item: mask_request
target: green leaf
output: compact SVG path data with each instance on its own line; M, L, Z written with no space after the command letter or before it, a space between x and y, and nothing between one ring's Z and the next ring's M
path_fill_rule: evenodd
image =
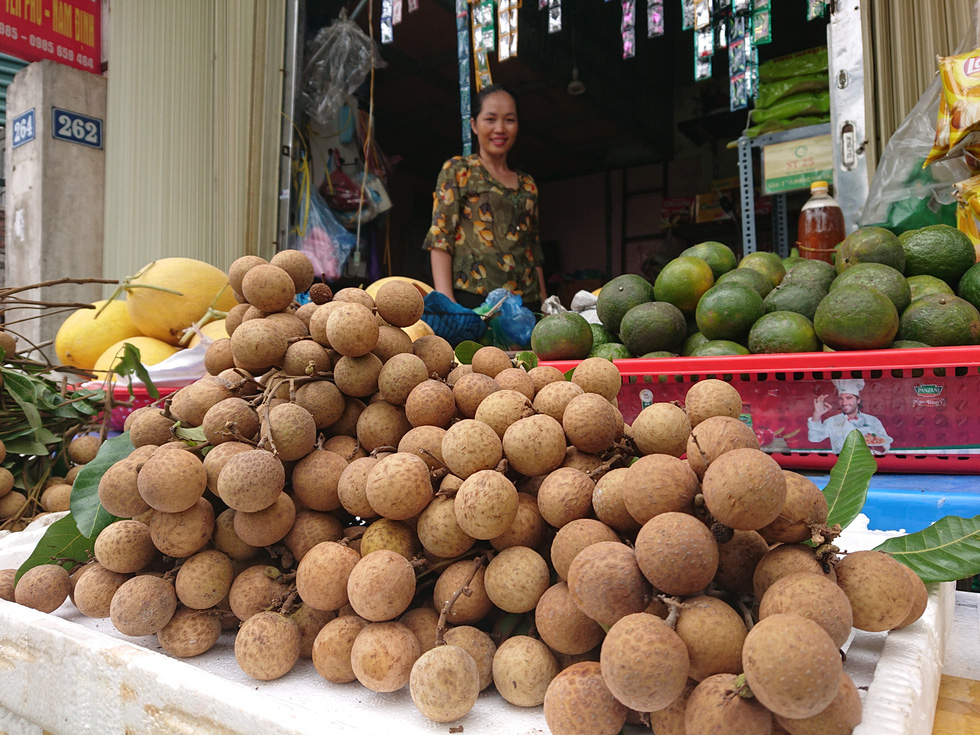
M515 366L530 370L538 366L538 360L537 355L533 352L527 351L523 351L517 353L514 359Z
M128 431L118 436L107 440L100 446L97 456L83 467L75 479L71 495L70 504L71 513L80 533L87 538L95 538L100 531L116 519L101 506L98 495L98 486L102 476L109 467L128 456L135 449L130 441Z
M49 449L45 445L28 438L5 442L7 453L25 456L43 456L49 453Z
M887 553L913 570L925 583L960 580L980 574L980 514L970 519L953 516L946 516L919 532L889 539L874 549Z
M50 525L31 554L18 569L15 576L15 581L31 568L46 564L59 563L66 558L74 561L64 565L69 572L78 563L83 563L91 557L94 547L94 538L87 538L80 533L72 516L68 514Z
M125 374L134 374L143 382L148 394L154 399L160 398L159 392L153 383L145 366L141 361L141 355L137 347L127 343L124 346L126 361L127 365L131 366L131 371Z
M175 429L176 435L181 439L195 443L203 443L207 441L203 428L199 427L181 427L178 423Z
M566 381L571 381L574 373L575 368L572 368L567 371L564 374Z
M460 364L471 364L473 356L478 350L484 346L477 342L469 340L465 340L457 345L455 352L456 361Z
M877 464L860 431L851 431L847 436L837 460L830 473L830 479L823 492L828 503L829 509L827 525L840 524L842 529L847 527L859 514L864 505L871 479L877 469Z
M29 379L16 373L4 370L4 386L20 408L33 430L37 431L42 428L41 416L34 404L36 396L33 385Z

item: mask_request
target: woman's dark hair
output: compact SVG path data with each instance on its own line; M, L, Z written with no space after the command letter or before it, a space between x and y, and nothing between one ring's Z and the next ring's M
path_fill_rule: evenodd
M501 84L492 84L482 88L480 92L473 99L471 115L475 120L480 114L485 99L494 93L503 92L507 94L514 100L516 111L517 107L517 99L513 92Z

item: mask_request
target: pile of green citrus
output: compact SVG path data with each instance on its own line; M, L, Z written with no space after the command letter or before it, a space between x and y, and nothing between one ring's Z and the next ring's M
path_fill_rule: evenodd
M980 344L980 267L974 246L965 234L948 225L934 225L896 235L880 227L859 228L838 246L834 264L761 252L751 253L738 261L730 248L720 242L704 242L689 248L665 265L653 284L638 274L626 274L612 279L600 291L596 305L600 324L589 324L579 315L569 313L542 318L532 334L532 348L544 359L580 359L593 356L610 358L719 355L966 345Z

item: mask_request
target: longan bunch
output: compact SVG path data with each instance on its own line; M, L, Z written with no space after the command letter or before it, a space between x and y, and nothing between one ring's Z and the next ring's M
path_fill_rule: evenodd
M627 426L615 402L622 378L611 361L590 357L577 367L571 381L553 366L518 368L504 351L486 346L460 366L448 342L431 334L413 341L403 329L421 315L421 294L409 283L389 282L374 297L352 288L297 308L291 299L313 277L300 254L289 251L268 263L251 255L234 263L228 277L241 303L228 317L229 337L208 347L207 376L177 392L165 407L140 409L126 423L135 451L105 472L99 487L100 502L120 519L97 537L94 560L61 579L59 566L45 569L85 615L107 617L125 635L154 635L171 656L197 656L215 643L223 631L234 632L236 661L257 681L287 676L301 657L310 658L327 685L357 681L376 693L408 688L422 715L441 723L462 719L489 685L514 706L541 707L553 733L618 733L632 712L690 720L688 731L706 731L710 710L737 698L730 721L770 730L775 717L788 732L807 732L814 717L855 724L861 714L840 666L839 646L853 625L882 630L910 624L924 606L924 585L885 555L820 556L801 542L826 529L826 503L811 481L780 469L738 419L742 400L727 382L703 381L691 387L685 408L654 403ZM63 603L19 593L25 574L13 594L40 610ZM175 422L206 437L195 444L176 438ZM875 602L887 590L887 605L903 614L882 615Z

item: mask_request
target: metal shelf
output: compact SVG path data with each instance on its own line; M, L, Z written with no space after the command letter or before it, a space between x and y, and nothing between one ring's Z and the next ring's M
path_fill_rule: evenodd
M830 134L831 130L830 122L818 125L808 126L764 134L753 138L743 135L735 143L738 149L739 183L741 210L742 238L742 252L743 256L756 251L757 247L755 208L753 148L762 148L769 145L817 136ZM773 207L774 245L778 254L784 257L789 255L789 233L785 193L771 195Z

